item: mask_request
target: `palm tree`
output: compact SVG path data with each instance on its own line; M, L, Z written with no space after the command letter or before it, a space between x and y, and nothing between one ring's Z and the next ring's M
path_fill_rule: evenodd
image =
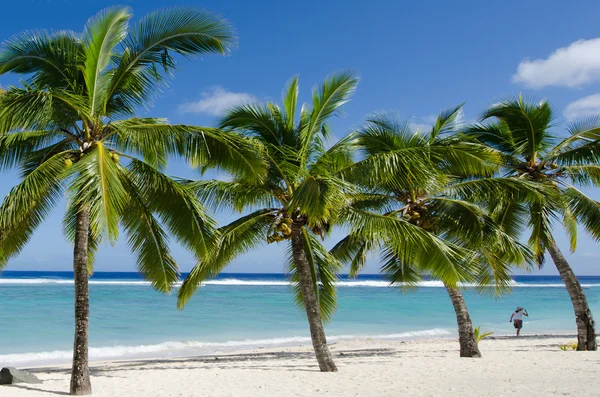
M461 357L481 357L470 316L458 282L472 283L477 281L482 288L492 283L501 291L509 285L511 264L521 264L527 262L527 250L503 231L478 203L467 198L487 197L502 185L509 185L511 181L491 181L474 179L493 175L497 167L498 159L497 154L483 145L471 142L459 133L461 105L440 114L429 133L411 132L410 124L397 122L393 116L386 114L375 114L357 134L357 143L366 158L350 168L348 177L365 188L365 193L357 196L349 211L371 211L364 216L391 218L404 223L408 231L404 239L425 234L437 244L412 248L407 243L384 231L377 240L366 234L362 224L333 248L331 253L345 263L350 264L350 276L354 278L364 265L369 251L379 250L382 264L381 272L394 283L400 283L404 287L415 285L426 274L442 281L453 305L457 319ZM421 169L428 169L429 173L422 173Z
M561 140L550 131L553 120L551 107L547 102L527 103L521 96L494 105L483 114L482 122L470 129L470 133L480 141L501 152L503 156L503 170L507 176L548 187L545 200L534 204L510 203L497 203L494 210L501 215L505 223L514 224L525 218L531 232L529 242L536 255L538 263L542 267L545 251L549 252L571 298L576 318L578 341L578 350L597 350L594 321L584 292L576 276L557 245L552 233L552 219L562 220L571 242L571 252L576 249L578 224L597 240L600 239L600 203L585 195L578 186L600 186L600 119L594 118L567 126L569 136Z
M319 240L327 233L335 222L339 208L344 205L347 183L336 175L337 170L348 165L351 160L348 140L342 140L329 149L325 148L324 139L330 136L327 122L349 100L359 80L347 72L328 77L323 84L313 90L311 106L304 104L298 113L298 78L292 78L283 92L283 109L274 103L241 105L231 110L221 122L220 128L237 132L259 142L269 166L264 179L260 184L241 175L230 182L216 181L200 181L192 184L199 194L200 199L217 207L227 205L238 211L252 211L219 230L218 250L212 257L198 262L179 290L179 307L182 308L203 280L216 275L237 256L255 248L263 242L284 242L288 247L288 270L294 285L296 302L306 310L314 350L321 371L337 371L327 344L322 322L331 317L335 308L335 283L339 262L328 253Z
M128 25L132 15L130 8L116 7L102 11L88 21L82 34L70 32L24 32L3 43L0 48L0 73L19 73L28 76L21 87L11 86L0 94L0 169L20 167L22 180L8 195L0 207L0 268L21 251L37 227L66 192L68 200L64 221L64 233L74 246L75 328L73 363L70 392L79 395L92 393L88 365L88 332L89 320L88 279L99 244L105 238L113 242L117 239L120 227L125 231L139 270L160 291L168 291L178 278L178 267L169 250L167 232L199 256L206 255L216 225L198 202L193 191L161 172L169 156L193 152L192 161L199 164L223 163L230 171L243 173L254 159L253 170L259 169L262 160L253 154L248 141L215 130L169 124L165 119L133 117L137 108L147 104L175 66L174 54L191 56L208 53L225 54L234 42L232 27L223 19L207 12L189 8L175 8L153 12L133 26Z

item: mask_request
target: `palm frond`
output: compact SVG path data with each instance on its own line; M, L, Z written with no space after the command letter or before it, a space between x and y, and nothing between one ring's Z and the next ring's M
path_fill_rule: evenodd
M284 89L282 97L283 101L283 105L285 110L285 123L288 130L293 130L295 125L295 114L296 110L299 91L298 76L294 76L289 81Z
M600 117L591 117L578 121L569 123L567 130L570 135L555 146L548 154L545 158L546 161L552 161L562 165L580 165L598 162L600 159Z
M233 129L251 136L260 137L262 142L277 146L284 144L284 133L285 127L279 124L277 119L273 117L272 113L268 106L257 104L243 104L235 107L228 112L221 120L219 124L219 128L226 129ZM295 147L295 142L285 141L286 145L292 143Z
M459 238L463 241L467 241L474 246L479 247L483 239L485 223L485 216L482 209L476 205L464 200L460 200L440 197L436 197L429 200L431 214L427 214L437 220L436 225L436 229L439 234L451 236L455 238Z
M187 134L184 156L190 160L192 167L211 168L224 170L249 182L262 182L267 166L264 154L264 149L258 140L245 137L235 132L205 128L194 128L191 134Z
M273 196L272 189L266 186L249 184L235 181L229 182L214 180L205 180L201 181L187 183L191 189L196 192L197 196L202 203L213 210L219 210L230 207L236 211L240 212L246 209L270 207L275 207L278 203L277 198Z
M460 136L458 139L454 139L443 142L435 142L430 147L432 157L437 163L439 168L451 175L465 178L474 177L492 177L498 170L502 161L502 157L500 153L486 146L473 142L469 142Z
M49 131L20 131L2 135L0 135L0 171L10 169L20 164L28 158L31 153L52 143L57 140L57 136Z
M442 111L439 116L438 116L430 134L429 135L429 140L430 144L432 144L441 137L446 134L451 133L456 133L462 125L463 112L462 110L464 103L453 108Z
M600 165L596 164L587 164L583 165L575 165L562 167L562 168L559 172L563 173L570 178L573 183L582 186L593 186L597 187L600 186Z
M61 196L61 192L64 187L64 179L68 173L64 161L69 154L60 153L51 157L10 191L0 207L0 267L4 266L9 258L19 253L31 236L34 231L57 203Z
M112 104L112 110L118 110L116 105L120 104L132 109L143 104L163 80L156 66L160 66L167 72L171 71L175 65L171 53L179 54L188 57L211 53L226 54L236 43L235 32L230 23L221 17L204 10L187 7L175 7L152 12L144 17L132 28L124 41L125 49L114 70L107 90L107 97L120 99Z
M213 240L216 224L196 198L194 190L190 186L174 180L144 162L133 159L128 167L129 171L129 177L135 184L140 195L148 200L148 204L151 211L158 214L162 222L167 228L170 234L198 257L203 257L209 254L214 247Z
M83 53L81 42L77 34L69 31L50 32L41 30L23 32L10 38L0 46L0 74L13 73L32 75L31 83L43 87L60 87L64 88L71 87L78 81L79 70L78 57Z
M552 119L552 110L548 102L542 101L534 104L524 101L522 97L517 98L511 98L500 102L494 105L484 112L483 119L496 118L506 124L510 131L515 144L518 147L522 146L526 149L524 153L527 161L534 159L540 153L542 153L548 149L552 143L552 139L548 134L548 129L551 125Z
M312 108L308 124L300 130L300 139L301 143L299 158L306 159L316 134L324 132L322 127L330 117L340 112L342 106L349 101L358 84L359 80L349 72L345 72L329 76L321 85L313 89L312 98Z
M419 282L423 280L424 270L418 266L418 263L408 260L402 260L406 256L397 251L402 248L391 245L384 245L380 252L380 260L381 264L380 271L385 279L389 280L392 284L399 287L403 290L407 290L416 287Z
M351 133L337 142L331 147L325 151L316 159L314 163L309 166L309 172L314 175L325 174L334 174L340 170L347 168L353 164L353 154L356 144L356 139Z
M377 245L375 241L361 238L351 234L350 234L341 240L330 250L330 254L332 255L342 263L350 266L349 269L349 277L356 278L366 265L367 258L370 251L374 250Z
M183 309L186 303L197 290L203 280L214 277L220 273L225 266L238 256L254 248L264 242L268 231L275 217L274 213L272 209L262 209L243 217L219 229L216 239L216 251L209 256L198 261L196 265L190 273L179 290L178 295L178 309Z
M309 227L318 226L330 222L334 219L337 209L342 208L346 202L346 192L352 192L354 189L353 185L335 177L329 177L323 176L319 177L311 176L304 179L295 190L287 206L289 213L299 212L299 214L307 217L309 223Z
M74 179L69 188L70 201L74 207L90 206L90 227L94 237L106 235L112 243L116 242L119 231L119 219L125 206L130 198L126 190L122 184L117 165L110 153L104 146L102 142L98 142L93 150L84 154L80 160L73 165Z
M80 119L87 116L87 105L81 97L60 89L40 89L9 87L0 97L0 133L18 130L52 130L59 131L70 128Z
M564 199L565 199L570 210L577 219L577 220L595 240L600 240L600 202L592 199L579 190L573 187L569 187L563 191Z
M166 232L150 210L152 198L141 196L136 182L130 179L130 171L120 168L120 176L123 184L129 195L130 199L123 211L121 221L127 235L129 246L136 257L138 270L146 279L150 280L155 288L162 292L168 292L177 281L179 277L179 268L169 249L169 239Z
M528 242L534 251L538 265L541 267L544 262L544 255L548 246L553 241L552 234L551 218L552 214L542 203L534 203L530 205L529 226L531 230L531 234Z
M120 7L113 7L102 10L87 22L83 35L83 50L85 57L83 72L92 114L101 114L99 110L104 109L110 76L105 70L109 65L114 55L114 50L127 35L129 21L132 15L130 8Z
M400 262L420 267L425 273L433 273L443 281L453 285L460 281L470 280L472 276L474 252L428 232L421 227L391 216L387 216L354 209L348 209L342 213L341 220L351 226L353 233L356 237L367 240L380 241L384 244L390 246L396 253Z

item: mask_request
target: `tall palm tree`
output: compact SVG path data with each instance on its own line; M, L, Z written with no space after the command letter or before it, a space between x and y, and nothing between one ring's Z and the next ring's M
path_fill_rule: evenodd
M539 266L543 264L546 250L550 254L571 298L576 318L578 341L578 350L597 350L594 321L584 292L575 274L558 247L552 233L552 219L561 220L570 238L571 251L576 250L578 225L582 226L594 239L600 239L600 203L587 196L578 187L600 185L600 120L596 118L567 126L569 136L561 139L550 131L553 120L551 107L547 102L529 103L521 96L492 105L483 115L482 122L471 128L470 133L482 142L501 152L504 158L503 169L507 176L548 187L545 201L532 204L498 202L494 211L500 213L505 223L517 223L519 219L526 219L531 232L529 242L536 254Z
M220 233L216 243L219 248L213 256L199 262L184 282L179 292L179 308L183 307L202 281L217 274L237 256L255 248L264 242L284 242L288 247L288 270L293 281L297 303L304 307L308 319L313 346L321 371L337 371L327 344L322 320L330 318L335 308L335 283L339 262L328 253L319 240L327 233L335 222L339 208L344 205L347 183L335 174L337 170L348 165L351 159L347 140L343 140L327 150L323 141L330 136L327 122L349 100L359 81L347 72L329 77L313 91L311 105L304 104L298 112L298 78L292 78L283 92L283 109L274 103L241 105L231 110L221 122L220 128L237 132L259 142L268 167L264 180L258 184L242 175L229 182L217 181L203 181L192 184L202 200L215 206L227 205L238 211L252 211L232 223L219 229Z
M491 283L501 290L509 285L511 264L522 264L527 262L527 250L502 230L477 202L468 199L482 197L486 190L496 191L503 184L511 184L506 181L491 184L487 181L474 179L494 175L499 159L496 152L483 145L471 142L459 133L461 110L461 106L442 112L428 133L412 133L409 122L401 123L389 114L377 114L370 118L364 127L357 132L357 143L366 158L350 168L348 177L366 189L362 196L358 194L350 211L371 211L371 216L392 218L405 223L411 234L426 233L438 243L440 254L435 255L430 246L417 247L417 252L404 242L385 232L376 240L364 235L363 225L355 229L332 249L331 253L345 263L350 264L350 276L356 276L364 265L369 251L379 250L382 264L381 272L394 283L400 283L403 287L415 285L425 274L442 281L453 305L457 319L461 357L481 357L468 310L458 283L478 283L482 288ZM376 171L391 162L395 167L386 172ZM432 171L427 175L419 172L417 166Z
M247 170L247 163L256 160L248 177L259 168L262 160L252 153L248 141L214 130L170 124L164 119L134 117L136 109L148 103L175 67L174 54L191 56L208 53L224 54L234 42L234 31L226 21L210 13L190 8L175 8L153 12L130 27L131 10L123 6L103 10L88 21L82 34L65 31L53 32L41 31L20 33L0 46L0 73L18 73L28 76L21 87L11 86L0 94L0 169L20 168L22 180L8 195L0 207L0 268L21 251L37 227L66 192L68 203L64 218L64 233L74 246L75 334L70 393L80 395L92 393L88 365L88 334L89 320L88 277L100 242L105 238L113 242L117 239L120 227L125 231L139 270L160 291L168 291L178 278L178 267L169 250L167 232L201 257L210 249L209 242L216 226L197 200L193 191L161 172L169 156L194 152L190 159L199 164L221 163L235 173Z

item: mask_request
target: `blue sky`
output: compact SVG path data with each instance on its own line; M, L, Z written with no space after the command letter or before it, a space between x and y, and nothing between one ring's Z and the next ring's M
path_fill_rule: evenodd
M294 74L300 74L301 95L307 99L311 87L333 71L352 70L362 78L354 100L345 107L346 115L332 123L334 136L341 137L360 124L369 113L379 110L393 110L412 120L416 128L429 122L440 110L465 102L465 119L474 120L488 106L498 100L521 92L530 97L549 100L556 110L557 132L563 133L568 118L600 113L600 40L597 29L600 1L516 1L490 2L472 1L456 2L430 1L412 2L394 1L306 1L300 2L270 1L182 1L131 0L120 2L132 7L137 18L152 10L178 4L206 8L227 17L238 30L239 46L227 57L208 56L201 60L180 60L176 77L147 114L168 118L173 122L212 126L223 109L241 100L277 100L285 82ZM101 9L119 3L101 0L21 0L4 3L0 37L1 41L20 31L45 28L81 31L87 19ZM8 265L8 270L71 270L72 249L63 239L60 225L64 202L40 228L22 254ZM238 272L280 272L282 268L281 246L265 246L238 259L227 270ZM113 247L107 244L102 247L97 262L97 271L133 271L136 265L122 239ZM568 256L577 274L600 274L595 264L600 260L598 245L582 234L577 252ZM0 194L3 198L18 181L16 171L0 175ZM193 257L174 245L174 254L185 272L194 265ZM168 171L177 176L200 177L182 164L174 163ZM557 232L560 247L568 254L568 245L562 232ZM0 86L17 82L13 76L0 76ZM550 260L540 274L557 274ZM217 218L223 223L233 219L230 214L220 213ZM377 261L371 261L366 271L377 272ZM599 192L591 192L593 198L600 199ZM338 232L328 244L339 237Z

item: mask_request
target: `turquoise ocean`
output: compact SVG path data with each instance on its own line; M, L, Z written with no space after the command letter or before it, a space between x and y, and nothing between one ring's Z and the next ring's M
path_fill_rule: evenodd
M252 348L309 344L310 340L304 313L294 305L290 286L283 274L223 274L205 284L182 312L176 309L176 291L171 295L157 293L135 273L107 273L97 272L90 279L91 322L90 337L90 359L95 360L188 356ZM6 271L0 275L0 365L43 365L69 362L71 357L73 326L73 291L72 272L26 272ZM376 275L364 275L355 280L340 277L338 285L338 309L333 319L325 325L329 342L352 338L406 339L452 337L456 335L456 323L451 303L443 286L437 281L423 281L418 288L403 292ZM573 310L568 296L559 276L516 276L511 293L499 297L482 294L471 288L465 288L465 297L475 326L498 335L509 335L514 332L508 318L517 305L525 307L531 316L525 320L524 334L575 334ZM580 277L594 314L600 315L600 276Z

